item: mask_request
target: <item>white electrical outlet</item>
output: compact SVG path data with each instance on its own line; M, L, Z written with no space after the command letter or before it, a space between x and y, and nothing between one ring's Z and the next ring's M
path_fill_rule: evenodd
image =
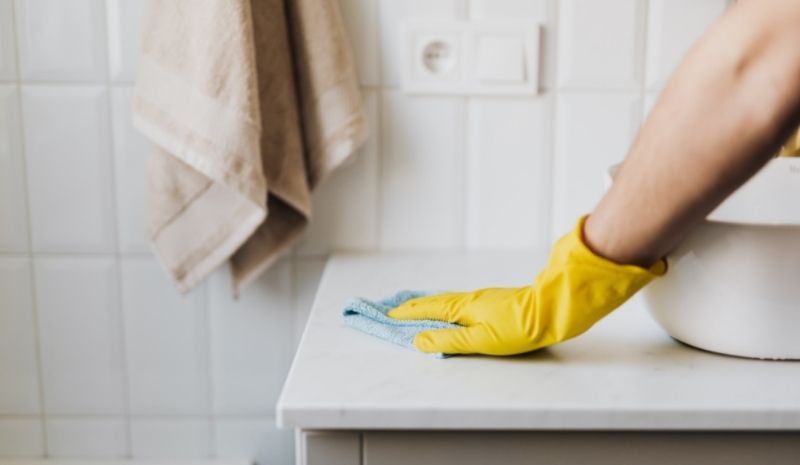
M440 81L452 82L459 79L461 75L462 55L462 37L458 34L430 34L420 33L415 36L411 44L413 59L409 64L414 68L410 72L416 80L435 82Z
M446 75L452 72L457 61L457 45L449 41L445 40L434 39L423 44L422 50L420 51L421 63L424 69L433 75L438 76Z
M538 70L540 25L522 20L480 21L409 20L401 24L401 30L402 87L405 92L432 94L480 94L529 95L538 93Z

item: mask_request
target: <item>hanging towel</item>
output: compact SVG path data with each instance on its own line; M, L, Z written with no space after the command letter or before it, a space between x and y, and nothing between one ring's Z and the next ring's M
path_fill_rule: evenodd
M133 107L134 125L157 146L148 163L148 204L147 233L154 252L181 292L188 291L219 265L230 259L236 293L282 256L311 218L310 190L333 170L349 160L366 137L367 129L351 53L336 0L147 0L143 22L141 50Z
M437 329L458 328L460 325L434 320L397 320L386 315L389 311L408 300L432 294L430 292L410 291L405 290L397 293L387 298L375 302L361 298L354 298L345 306L342 315L345 324L360 331L404 347L417 350L413 344L415 335L422 331ZM438 358L445 358L446 354L438 353L434 355Z

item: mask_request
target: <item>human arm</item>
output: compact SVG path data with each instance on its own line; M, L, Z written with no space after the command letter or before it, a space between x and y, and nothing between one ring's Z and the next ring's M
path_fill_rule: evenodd
M618 263L649 265L672 250L688 231L765 164L800 123L800 2L793 0L749 0L739 2L705 34L687 55L667 85L631 149L613 184L585 224L585 240L593 251Z
M399 319L438 319L463 324L466 328L423 332L415 340L415 345L425 352L512 354L538 349L579 335L665 270L660 259L700 220L766 163L800 121L800 3L795 0L740 1L708 31L682 62L633 145L612 186L587 221L557 242L548 264L532 286L509 289L484 289L473 292L445 294L412 300L389 314Z

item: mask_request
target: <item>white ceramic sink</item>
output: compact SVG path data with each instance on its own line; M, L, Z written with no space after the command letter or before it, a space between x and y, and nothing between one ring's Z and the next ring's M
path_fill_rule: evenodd
M775 158L763 170L726 200L670 254L668 275L656 280L643 290L644 302L654 318L671 336L685 343L705 350L738 356L769 359L800 359L800 160L793 158Z

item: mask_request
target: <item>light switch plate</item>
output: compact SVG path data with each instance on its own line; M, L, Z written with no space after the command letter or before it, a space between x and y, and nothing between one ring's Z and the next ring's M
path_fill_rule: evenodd
M404 92L414 94L512 95L535 95L538 91L540 24L527 20L506 20L468 21L416 19L403 22L400 26L401 87Z
M482 82L522 83L527 79L525 67L526 61L524 54L525 44L522 38L511 35L487 34L481 34L477 39L476 77Z

